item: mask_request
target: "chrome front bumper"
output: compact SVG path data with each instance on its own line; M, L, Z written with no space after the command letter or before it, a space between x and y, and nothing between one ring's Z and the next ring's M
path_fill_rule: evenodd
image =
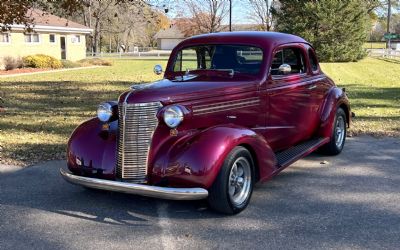
M63 169L60 169L60 173L65 180L70 183L87 187L98 189L132 194L156 198L166 199L173 200L198 200L202 199L207 198L208 194L208 190L201 188L176 188L153 186L138 184L114 181L86 177L75 175Z

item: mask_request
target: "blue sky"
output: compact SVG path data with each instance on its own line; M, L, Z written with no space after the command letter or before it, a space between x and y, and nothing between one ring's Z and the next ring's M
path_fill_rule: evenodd
M254 21L249 19L248 9L246 5L244 0L232 0L233 1L232 16L234 25L235 24L243 24L254 23ZM169 17L174 18L176 15L176 11L174 5L174 1L170 1L166 0L165 3L170 6L170 11L168 14ZM229 18L228 16L224 22L226 25L229 21Z

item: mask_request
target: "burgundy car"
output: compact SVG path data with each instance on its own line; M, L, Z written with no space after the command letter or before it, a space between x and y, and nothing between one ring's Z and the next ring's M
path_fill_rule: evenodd
M334 82L321 71L313 47L306 40L293 35L270 32L233 32L195 36L180 43L172 52L162 80L153 83L136 85L121 95L117 101L103 102L98 109L98 116L81 124L73 133L68 144L67 159L68 170L61 169L61 175L69 182L91 188L122 192L152 197L177 200L208 199L210 207L220 212L231 214L240 212L248 205L255 183L268 180L294 162L316 150L324 154L337 155L342 151L351 117L349 102L345 91L335 86ZM159 75L163 71L158 64L153 71Z

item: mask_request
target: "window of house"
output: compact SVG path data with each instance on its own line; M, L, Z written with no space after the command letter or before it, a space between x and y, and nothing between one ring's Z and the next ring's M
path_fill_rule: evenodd
M25 34L25 42L28 43L38 43L40 42L40 38L39 34Z
M10 34L8 33L0 33L0 43L10 43Z
M56 41L55 34L50 34L49 37L49 42L51 43L55 43Z
M316 71L318 71L318 64L315 54L312 49L310 49L308 50L310 65L313 72Z
M79 35L73 35L71 38L71 42L74 43L80 43L81 41L81 36Z
M284 64L290 65L291 69L290 73L286 73L285 75L300 74L307 72L306 71L304 56L303 51L299 48L286 48L279 50L276 52L272 61L271 71L271 75L283 75L283 71L282 73L279 69L279 67Z

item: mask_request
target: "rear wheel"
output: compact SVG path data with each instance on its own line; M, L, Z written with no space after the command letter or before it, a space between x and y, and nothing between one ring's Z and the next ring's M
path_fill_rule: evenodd
M344 146L346 138L347 132L347 123L346 114L342 108L338 108L335 118L333 126L334 126L333 129L330 142L320 148L319 152L329 155L336 155L340 154Z
M240 146L233 149L226 158L222 167L217 177L209 191L208 204L209 202L210 207L219 212L229 214L235 214L244 210L248 205L253 190L254 178L254 164L251 155L248 150Z

